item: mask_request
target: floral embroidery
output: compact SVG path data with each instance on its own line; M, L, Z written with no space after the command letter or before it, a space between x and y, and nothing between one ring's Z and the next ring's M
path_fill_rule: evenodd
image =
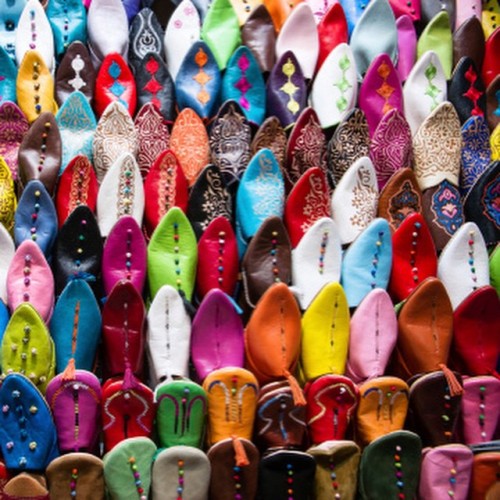
M370 138L369 131L365 115L360 109L354 109L352 113L344 121L340 123L328 145L328 151L329 175L331 188L338 183L343 175L347 170L355 161L363 156L369 156Z
M292 77L295 73L296 69L290 58L289 58L285 64L282 67L283 74L288 78L287 82L279 89L289 96L289 100L287 104L287 107L290 112L295 115L300 111L300 105L294 98L295 93L300 89L292 82Z
M219 173L214 169L206 169L205 174L206 184L202 194L203 202L201 206L204 214L203 220L199 221L200 226L203 231L205 231L212 220L219 216L223 216L230 221L232 217L231 203L231 199Z
M430 208L433 215L433 222L443 229L446 233L450 235L454 234L459 227L463 224L464 220L459 191L451 184L446 180L441 183L439 187L432 196Z
M209 102L211 98L205 87L213 78L205 72L202 68L208 63L208 57L202 47L200 47L194 59L199 68L198 72L193 78L200 86L201 88L196 96L199 102L205 105Z
M14 184L10 170L3 160L0 157L0 221L8 231L12 230L14 223L14 215L16 204L16 199L14 187Z
M490 220L494 223L497 229L500 229L500 178L497 176L490 182L485 186L484 191L482 198L483 210L483 214Z
M393 108L389 101L396 89L388 83L388 79L391 74L391 69L388 64L384 60L377 69L377 73L383 80L382 84L376 91L379 96L384 100L384 104L382 109L382 113L385 114Z
M352 86L346 77L346 74L351 65L349 58L345 54L340 60L338 64L342 72L342 77L339 81L332 84L339 89L341 95L336 102L336 106L339 112L342 112L346 110L348 105L348 101L345 95Z
M140 138L137 156L137 160L143 179L145 178L154 162L161 153L169 148L170 136L168 128L166 123L159 111L151 105L145 105L136 116L135 121L135 126Z
M226 112L218 117L213 123L210 134L210 148L213 162L220 170L228 187L238 182L242 175L251 158L249 143L251 139L251 130L249 125L244 116L239 112L234 104L230 103L227 107Z
M459 118L451 103L443 103L435 110L434 114L430 115L419 128L413 139L414 170L421 189L434 186L444 178L455 179L457 184L460 167L460 159L462 144Z
M307 217L301 225L301 230L305 233L314 222L322 217L330 217L330 200L327 188L324 183L322 177L314 174L308 177L308 180L310 188L305 197L303 207L303 215Z
M137 133L132 120L126 109L120 106L110 105L104 112L99 121L94 136L93 147L94 165L99 182L101 182L105 174L114 161L125 152L129 152L135 156L137 148Z
M268 155L262 154L258 158L260 170L259 174L255 179L253 184L254 198L255 202L253 206L253 213L263 221L263 220L271 215L281 215L283 210L284 200L284 190L282 178L273 161ZM272 185L272 191L269 189Z
M432 102L430 109L431 111L434 110L439 103L438 97L441 92L441 90L433 83L433 79L436 77L437 71L436 67L431 63L427 67L424 73L428 83L426 88L424 94L430 97Z
M19 146L29 128L28 122L23 114L15 104L10 102L4 102L0 108L0 155L5 161L10 168L13 179L17 181L18 173L18 152Z
M293 143L293 147L289 153L292 158L289 167L285 172L287 180L291 185L295 184L302 174L311 166L317 166L326 172L325 151L325 136L315 114L311 113L301 127L298 122L296 125L297 135Z
M461 153L461 177L460 184L463 196L466 195L476 180L489 165L491 158L491 152L489 142L490 136L487 124L483 117L472 117L467 121L462 130L463 145Z
M270 149L273 153L282 170L285 163L285 159L287 140L286 134L278 118L274 116L267 119L258 130L252 142L252 155L256 154L259 150L266 148Z
M139 23L139 24L131 39L131 45L133 48L133 52L137 55L139 59L143 59L148 53L152 53L161 54L163 47L163 41L156 31L152 27L153 12L149 10L143 10L140 15L135 17L134 21Z
M412 142L411 131L407 122L401 114L397 110L393 110L383 117L372 138L370 150L370 157L375 167L376 171L379 188L382 188L387 182L394 172L402 168L411 167L412 151Z
M378 199L378 192L374 185L374 180L369 170L362 166L359 169L357 173L357 181L353 191L351 203L356 212L350 218L351 224L360 228L364 228L372 221L375 216L377 199Z
M396 230L407 216L413 213L421 211L421 204L419 195L410 181L406 180L399 191L390 198L389 205L389 211L391 218L391 226Z
M71 213L71 211L79 205L87 203L91 178L88 171L93 168L88 159L84 156L77 156L72 166L72 172L68 212Z
M193 184L198 174L210 161L210 154L207 133L204 124L196 113L191 108L185 108L178 116L174 124L170 140L171 148L176 155L188 181L189 185Z

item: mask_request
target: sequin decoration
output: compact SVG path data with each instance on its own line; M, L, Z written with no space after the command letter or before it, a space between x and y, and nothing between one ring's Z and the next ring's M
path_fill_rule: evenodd
M119 182L119 191L117 211L119 217L125 215L131 215L132 211L135 191L133 157L127 156L120 167Z

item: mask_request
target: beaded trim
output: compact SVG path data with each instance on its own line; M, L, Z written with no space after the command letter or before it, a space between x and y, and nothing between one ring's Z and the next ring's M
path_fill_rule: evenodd
M294 481L293 476L294 474L293 465L289 463L289 464L286 465L286 478L287 488L288 500L294 500L294 492L293 485Z
M453 466L450 470L450 475L449 480L450 486L447 492L448 496L451 498L455 496L456 480L457 469L456 467L457 461L455 457L452 457L453 465Z
M30 254L26 254L24 258L24 261L25 265L23 269L23 273L25 277L24 280L24 285L29 288L30 282L31 266L32 258ZM23 294L23 299L26 303L30 300L30 296L28 291L26 289Z
M218 242L219 244L218 255L219 253L218 260L218 268L217 266L218 274L218 283L221 288L223 284L223 274L224 270L223 261L223 256L225 248L225 244L226 240L225 239L226 235L225 231L220 231L218 234L219 238Z
M417 222L414 225L415 230L412 233L412 248L410 252L410 264L412 267L412 278L415 283L419 282L418 271L418 267L416 267L416 257L419 233L421 227L421 223Z
M487 434L485 428L485 422L486 412L485 405L486 387L482 384L479 389L480 390L479 395L479 411L480 409L478 420L479 418L479 424L481 431L481 437L486 440Z
M35 241L37 240L37 229L36 225L38 220L38 216L40 208L40 198L41 194L40 190L36 190L34 193L35 201L34 205L34 209L31 215L31 226L30 231L32 240ZM26 283L26 278L25 281Z
M33 70L32 79L36 82L33 84L33 88L35 92L34 96L35 110L36 113L39 114L41 113L42 107L40 103L40 94L39 96L38 92L40 89L40 83L36 81L39 79L40 73L40 64L38 61L34 61L36 62L33 62Z
M327 244L328 244L329 233L330 232L326 231L323 234L322 239L320 245L320 254L318 260L318 270L319 274L323 274L324 272L324 260L326 249Z
M278 243L277 239L278 233L277 231L272 231L271 247L270 254L272 257L272 266L273 266L272 270L274 278L274 282L278 283L279 282L281 281L279 277L279 269L277 266L277 247Z
M403 479L404 477L402 469L402 462L401 457L402 447L398 445L395 446L394 462L396 485L398 489L398 499L403 500L405 499L405 495L403 491L404 483Z
M78 242L76 250L75 249L76 253L75 264L78 269L81 265L81 258L83 254L83 249L81 245L85 240L85 236L83 232L86 227L87 223L87 219L82 219L80 222L80 231L78 237Z
M144 489L142 486L142 482L140 477L140 473L138 470L136 463L135 457L130 457L128 461L132 472L133 473L134 481L137 491L140 496L140 500L147 500L147 495L144 494Z
M42 134L42 143L40 147L41 152L39 156L39 163L37 169L40 172L42 172L44 166L45 158L46 160L47 141L48 135L51 129L51 123L48 121L44 123L44 131Z
M371 283L371 288L374 289L376 288L376 274L378 270L379 257L380 257L382 242L382 238L384 235L384 231L380 231L378 234L378 238L376 242L376 247L374 255L372 261L372 266L371 275L373 279Z
M235 482L234 486L236 491L234 496L235 500L240 500L244 499L240 492L242 487L241 480L241 467L240 467L236 465L232 468L234 473L233 478Z
M131 262L132 254L131 250L132 238L132 230L127 228L126 245L125 261L126 273L126 279L129 280L131 279L131 274L132 260Z
M179 254L180 249L179 246L179 224L176 222L174 222L173 227L174 232L173 236L174 246L173 248L175 256L174 259L175 268L175 272L177 276L176 283L178 289L181 290L182 286L182 281L180 277L181 273Z
M443 433L447 439L451 442L452 432L451 433L452 420L450 416L452 410L451 403L451 398L449 386L446 382L445 384L444 390L445 392L444 397L443 412L441 416L442 421L444 430Z
M330 475L331 483L334 493L334 498L337 500L341 499L341 495L339 491L339 484L337 480L337 475L335 471L335 465L332 457L329 458L329 463Z
M177 500L182 500L183 496L184 486L184 461L180 459L178 461L178 477L177 496Z
M468 262L470 269L471 274L471 278L474 283L473 287L473 291L477 289L477 280L476 269L474 263L474 239L475 231L471 230L469 233L469 237L468 244L469 248L468 253L469 258Z
M77 493L76 489L79 472L77 468L73 468L72 471L71 475L70 488L70 496L72 497L76 497Z

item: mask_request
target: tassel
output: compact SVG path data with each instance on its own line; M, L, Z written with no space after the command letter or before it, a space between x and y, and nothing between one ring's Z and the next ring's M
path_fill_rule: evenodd
M62 374L62 380L66 381L71 380L75 380L76 376L75 371L75 360L72 356L68 362L67 366Z
M244 466L248 466L250 462L249 461L243 445L240 439L236 435L232 435L231 437L235 454L235 461L237 466L240 467Z
M124 375L123 386L123 390L127 391L128 390L137 389L139 386L139 382L135 376L134 375L129 363L127 361Z
M446 378L449 388L451 396L457 396L463 394L463 388L452 371L444 364L442 363L438 365L443 372Z
M306 406L306 401L303 392L299 385L297 381L291 374L288 370L284 370L284 375L288 381L291 389L295 406Z

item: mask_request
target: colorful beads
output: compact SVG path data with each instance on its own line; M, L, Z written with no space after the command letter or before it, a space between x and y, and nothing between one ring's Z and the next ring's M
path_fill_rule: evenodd
M371 275L373 279L373 280L370 285L373 290L376 286L376 280L375 282L377 272L382 242L382 237L384 236L384 232L380 231L378 234L378 238L376 242L376 247L375 252L373 256L372 263Z
M453 424L453 421L451 417L452 412L451 397L449 393L450 390L448 385L446 382L443 407L443 412L441 416L443 431L444 436L450 441L452 436L451 428Z
M40 99L40 95L38 93L40 86L37 82L39 78L40 74L40 66L39 62L34 62L33 65L33 69L32 78L35 82L33 87L35 94L34 92L35 113L40 114L42 109L41 105L39 103Z
M279 277L279 270L277 266L277 247L278 243L277 239L278 233L277 231L272 231L271 248L270 254L272 257L272 270L274 278L274 282L279 282L281 281Z
M395 452L393 457L394 459L395 474L396 480L396 485L399 491L398 498L405 499L405 495L403 491L404 486L401 455L402 449L398 444L395 448Z
M142 487L142 483L136 462L135 457L130 457L128 461L132 472L133 473L134 481L136 488L141 500L146 499L148 498L144 494L144 488Z
M457 465L457 461L455 457L452 457L453 465L451 469L450 470L450 475L449 480L450 486L447 492L449 497L454 498L457 479L456 478L457 471L456 467Z
M241 467L237 466L233 466L233 473L234 471L233 477L235 489L235 494L234 496L235 500L240 500L243 498L240 492L242 487L241 480Z
M340 499L341 497L339 490L339 485L337 479L337 475L335 472L335 465L332 458L329 459L329 464L330 474L331 484L334 492L334 498L336 499Z
M127 230L126 243L125 264L126 272L126 279L129 280L131 279L132 255L131 249L132 241L132 231L133 230L129 229Z
M419 232L421 227L421 223L417 222L414 225L414 230L412 233L412 240L411 244L412 248L410 258L410 264L412 267L412 279L416 284L419 280L418 273L418 269L416 266L416 255L418 242Z
M468 252L469 258L468 262L470 269L471 274L471 278L474 284L473 285L473 290L477 290L477 278L474 260L474 239L475 231L470 231L469 233L469 237L468 244L469 248Z
M184 461L180 459L178 461L178 482L177 491L178 497L177 495L177 500L181 500L183 498L184 484Z
M324 258L328 241L328 235L329 235L328 231L325 231L322 236L322 239L320 245L320 253L318 265L318 270L320 274L324 274Z
M175 272L179 277L181 273L179 254L180 249L178 244L180 236L178 231L179 225L176 221L173 225L173 240L175 244L173 248L175 256L174 260L175 268ZM182 281L180 277L176 281L178 289L181 289Z
M286 480L287 484L287 488L288 500L293 500L294 491L293 486L294 481L293 474L294 476L293 465L291 464L287 464L286 467L287 471L286 472L287 479Z
M479 396L480 400L479 409L480 409L479 418L479 425L481 430L480 434L484 441L486 439L487 435L485 431L485 419L486 415L485 406L485 396L486 388L483 384L480 388Z
M223 274L224 270L223 261L223 257L225 246L225 239L226 235L225 231L220 231L218 234L219 239L218 240L219 247L218 252L219 256L218 257L218 268L217 266L218 274L218 278L217 280L220 287L223 283Z

